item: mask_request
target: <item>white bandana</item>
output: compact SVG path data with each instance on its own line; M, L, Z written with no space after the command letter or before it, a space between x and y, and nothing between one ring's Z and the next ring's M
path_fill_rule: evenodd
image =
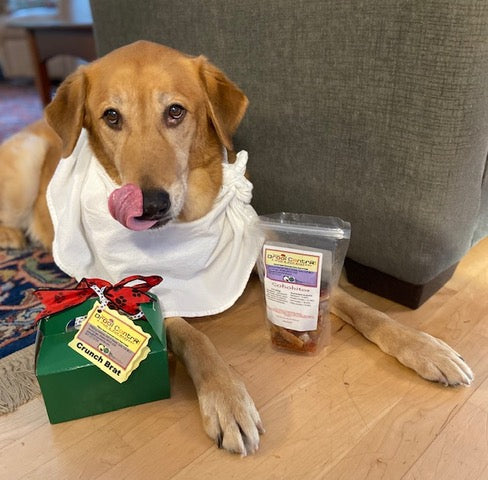
M183 316L190 317L212 315L230 308L243 292L264 240L255 225L257 214L251 206L252 185L244 176L248 152L240 151L234 164L223 163L223 185L212 210L198 221L186 222L171 221L161 229L140 231L127 229L112 217L108 209L108 196L119 186L112 181L89 148L86 131L82 131L72 155L61 160L48 187L47 200L55 232L53 255L56 263L63 271L77 279L98 277L115 283L130 275L161 275L164 282L150 290L158 296L165 316Z

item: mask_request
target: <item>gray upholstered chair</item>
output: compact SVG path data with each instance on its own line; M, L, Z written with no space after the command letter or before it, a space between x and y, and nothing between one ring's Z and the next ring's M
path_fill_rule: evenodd
M251 105L236 138L236 147L250 151L249 169L255 186L254 204L259 213L288 211L340 216L352 223L352 235L347 266L349 278L354 283L415 308L448 280L459 260L473 244L488 233L488 192L486 168L488 139L488 3L462 0L349 1L339 0L197 0L178 2L166 0L91 0L97 44L100 55L137 39L153 40L195 55L204 53L247 93Z

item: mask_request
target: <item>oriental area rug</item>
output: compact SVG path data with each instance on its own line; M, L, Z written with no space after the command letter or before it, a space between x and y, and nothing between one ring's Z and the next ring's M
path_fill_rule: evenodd
M38 93L34 87L30 85L20 85L4 82L0 82L0 141L2 141L20 130L25 126L41 118L42 114L42 108Z
M39 391L34 372L34 350L32 345L36 336L36 326L35 317L42 308L38 300L33 293L37 288L69 288L75 285L75 281L60 271L54 263L51 254L38 248L33 247L22 250L0 250L0 414L12 411L17 407L37 395Z

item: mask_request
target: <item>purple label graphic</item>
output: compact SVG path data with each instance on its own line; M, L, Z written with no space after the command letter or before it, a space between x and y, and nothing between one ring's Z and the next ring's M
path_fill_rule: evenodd
M304 271L293 268L280 266L272 266L268 265L266 269L266 274L268 278L272 280L281 282L297 284L305 286L313 287L317 287L317 272Z

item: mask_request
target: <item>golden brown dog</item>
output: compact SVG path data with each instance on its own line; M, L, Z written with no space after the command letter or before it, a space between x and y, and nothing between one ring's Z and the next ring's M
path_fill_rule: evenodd
M247 99L238 87L203 57L189 57L171 49L148 42L138 42L117 50L86 66L81 67L64 81L45 113L46 118L7 140L0 148L0 247L22 247L26 237L49 248L53 239L53 231L45 196L47 186L61 156L67 156L73 151L82 127L86 129L91 147L101 165L118 185L134 184L140 187L144 197L143 218L153 221L158 228L171 220L191 221L200 218L210 210L222 184L222 148L232 149L232 137L246 111ZM212 439L227 450L245 455L256 450L263 430L259 415L243 384L219 356L208 339L181 318L168 318L166 322L170 346L179 359L184 363L196 387L205 430ZM474 375L461 357L441 340L404 326L337 289L332 302L332 311L389 354L427 379L449 385L469 385Z

